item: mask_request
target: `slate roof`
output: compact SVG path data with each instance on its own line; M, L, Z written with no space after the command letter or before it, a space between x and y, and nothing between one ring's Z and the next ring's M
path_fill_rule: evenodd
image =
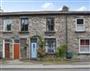
M66 12L62 11L23 11L21 12L2 12L1 11L0 16L14 16L27 15L90 15L90 11L64 11Z

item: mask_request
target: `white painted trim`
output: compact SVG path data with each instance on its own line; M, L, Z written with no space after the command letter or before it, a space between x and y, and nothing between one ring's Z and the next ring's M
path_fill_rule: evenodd
M79 39L79 54L80 52L80 40L82 39Z
M85 18L76 18L75 21L75 26L76 24L75 31L80 31L78 30L77 29L77 19L83 19L84 29L84 30L81 31L85 31L85 22Z
M13 20L14 19L9 19L11 18L7 19L3 19L3 29L2 27L3 30L1 31L6 32L12 32ZM5 25L4 21L7 20L8 20L12 22L11 25L11 30L9 31L5 30Z
M83 39L88 39L90 41L90 38L80 38L79 41L79 53L90 53L90 44L89 47L89 52L81 52L80 49L80 40ZM90 43L90 42L89 42L89 43Z
M31 46L31 39L29 37L29 44L28 42L29 46L28 49L29 49L28 53L29 51L29 60L31 58L30 54L31 56L31 48L30 50Z
M19 30L21 33L21 18L19 18Z
M5 41L3 39L3 50L2 48L3 52L3 58L5 58Z

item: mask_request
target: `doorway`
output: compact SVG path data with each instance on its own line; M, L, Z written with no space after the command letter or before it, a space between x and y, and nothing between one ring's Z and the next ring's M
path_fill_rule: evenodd
M31 59L36 59L37 57L37 38L32 38L31 41Z

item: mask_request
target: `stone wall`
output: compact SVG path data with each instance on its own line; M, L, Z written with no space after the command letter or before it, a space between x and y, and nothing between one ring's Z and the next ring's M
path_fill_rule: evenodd
M35 15L37 16L33 15L35 16L28 16L29 18L29 33L27 34L22 33L21 35L20 30L20 16L11 16L11 17L13 21L12 29L12 33L2 33L0 30L0 36L2 38L13 37L14 35L18 35L20 37L26 37L28 40L29 48L28 46L27 53L27 57L30 58L30 47L29 49L30 45L30 37L37 35L40 35L44 37L45 38L56 38L56 47L58 47L60 45L65 43L66 41L66 19L65 15ZM78 53L79 49L79 38L90 38L89 35L90 37L90 16L86 16L72 15L68 15L67 18L67 24L68 28L67 26L68 30L67 28L68 38L68 49L73 51L77 53ZM50 17L48 16L52 17L51 16L55 18L55 32L50 35L49 35L45 33L46 31L46 17ZM82 33L77 33L75 32L76 26L75 19L78 18L85 18L85 29L86 31ZM3 22L1 16L0 18L0 29L1 31L2 30ZM1 36L2 35L4 36Z
M90 16L84 16L72 15L73 16L68 16L67 20L68 28L68 49L76 53L79 53L79 39L82 38L89 38L90 40ZM85 32L79 33L80 32L75 32L76 30L75 31L76 27L76 19L79 18L84 18L85 22Z
M53 15L46 15L44 16L28 16L29 18L29 33L28 34L20 33L20 16L13 16L8 18L11 18L13 21L12 28L12 32L10 33L0 33L4 36L2 36L3 39L8 38L15 37L13 36L18 35L20 38L25 37L29 40L28 41L29 46L27 50L27 57L31 58L30 57L30 47L29 49L30 45L30 37L37 35L40 35L44 37L42 38L56 38L56 42L57 48L60 44L65 43L65 18L64 20L65 17L61 15L60 16L58 15L54 16L56 15L52 16ZM51 34L53 35L48 35L44 32L46 32L46 18L49 16L51 17L51 16L55 18L55 33ZM3 25L3 22L0 22L0 27L4 26ZM0 21L2 21L1 18Z

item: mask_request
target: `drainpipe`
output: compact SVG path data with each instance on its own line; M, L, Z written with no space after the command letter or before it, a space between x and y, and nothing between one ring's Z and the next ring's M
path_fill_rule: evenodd
M66 50L66 57L67 59L68 47L68 31L67 18L67 14L69 10L69 8L68 7L64 5L62 9L62 12L66 13L65 14L65 41L66 39L65 43L66 41L66 47L67 45Z
M66 47L67 45L66 50L66 58L67 58L68 46L68 30L67 19L67 14L65 17L65 22L66 30L65 34L66 32L65 36L66 34Z

